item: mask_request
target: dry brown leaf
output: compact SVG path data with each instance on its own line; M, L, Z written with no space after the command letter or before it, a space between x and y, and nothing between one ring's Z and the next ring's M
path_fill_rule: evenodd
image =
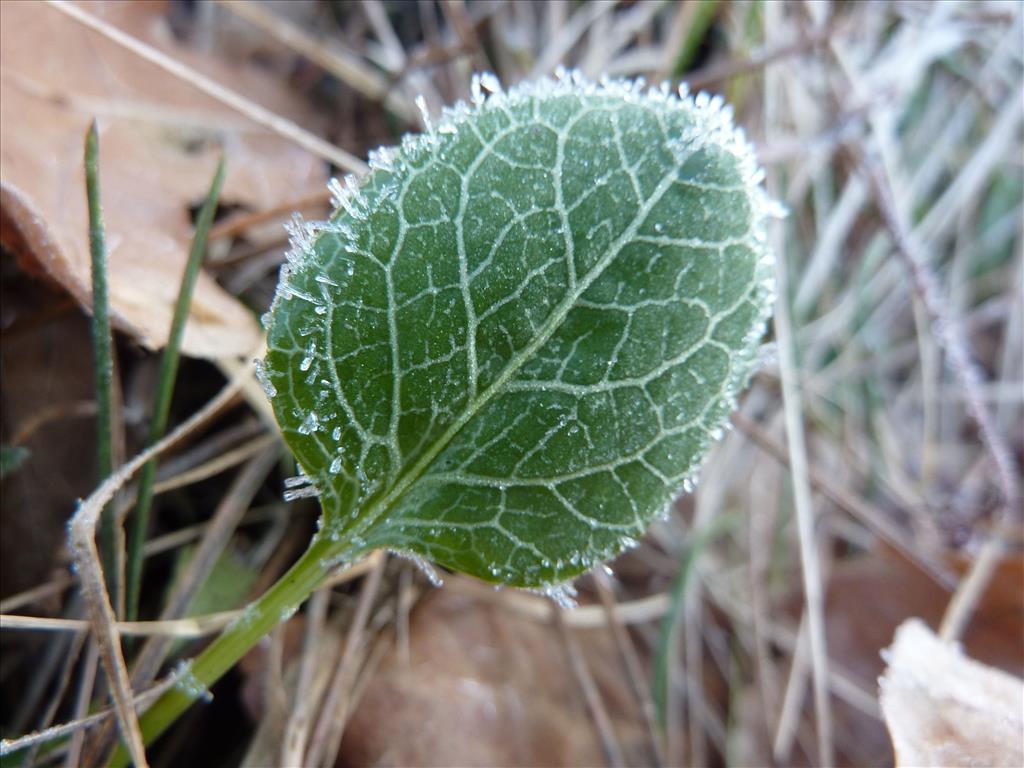
M441 588L422 599L410 620L408 662L395 650L384 657L350 718L338 762L339 766L605 765L606 759L557 631L551 626L520 618L493 602L485 602ZM628 765L648 762L642 723L609 633L604 630L575 631L582 653L607 708Z
M880 703L891 735L899 766L1024 766L1024 680L966 658L957 646L943 642L920 620L912 619L903 623L897 631L893 645L887 652L888 667L880 682Z
M189 208L204 197L221 150L227 151L229 167L221 202L257 209L274 206L323 185L327 173L321 161L276 135L269 134L193 88L41 3L0 3L0 61L3 95L0 106L0 203L4 242L22 257L30 257L86 307L90 302L91 288L82 156L84 133L93 114L99 118L102 194L109 252L109 283L112 321L152 350L164 345L192 233ZM85 3L87 10L277 112L301 118L305 106L282 83L239 66L194 52L175 42L163 15L163 3ZM250 312L205 274L200 275L183 344L184 351L192 356L219 357L248 353L258 339L258 325Z
M2 383L0 390L0 443L21 446L30 452L20 467L0 480L0 599L42 583L55 565L55 557L64 539L69 509L94 486L96 469L91 454L95 443L94 408L88 408L94 396L89 322L62 292L19 273L11 259L5 255L0 262L0 324L3 328L0 356ZM16 316L22 322L8 324Z
M826 631L829 655L863 690L872 691L885 666L880 654L890 643L898 626L911 617L917 617L933 627L938 627L951 593L893 550L881 547L870 552L837 562L830 576L826 595ZM964 637L964 646L970 656L1016 675L1024 671L1024 594L1019 587L1024 581L1024 559L1018 556L1001 561L994 579L976 609ZM842 765L885 765L893 762L892 746L883 724L839 697L833 696L832 705L837 727L834 736ZM802 595L796 595L786 606L795 621L802 607ZM966 570L967 562L951 558L949 566L960 573Z

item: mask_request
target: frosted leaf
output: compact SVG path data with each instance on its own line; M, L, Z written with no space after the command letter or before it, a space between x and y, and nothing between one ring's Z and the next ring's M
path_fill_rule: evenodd
M315 486L305 486L304 487L293 489L288 489L283 493L282 497L285 502L290 502L305 498L315 498L319 496L319 492Z
M300 363L299 369L304 372L309 370L316 355L316 342L310 340L306 355ZM317 307L316 310L322 309L321 307Z
M300 434L309 435L319 430L319 418L315 411L310 411L296 429ZM301 368L301 363L300 366L300 370L306 370Z
M412 552L407 552L396 550L391 550L391 553L414 564L417 569L421 572L432 586L436 588L442 587L444 582L438 571L426 560L422 556Z
M556 585L549 585L536 589L530 590L551 600L564 610L576 609L577 605L576 599L577 593L576 589L569 583Z
M297 476L284 479L285 490L283 494L284 501L289 502L304 498L310 498L319 496L319 490L312 482L311 478L304 474Z
M276 396L277 392L276 388L270 379L263 360L255 360L254 363L256 377L268 398L272 398Z
M432 122L424 96L421 94L416 96L415 101L415 105L420 113L422 122L425 129L429 134L433 129Z
M284 435L319 494L327 531L360 547L401 550L492 582L535 588L564 582L633 545L683 488L690 487L714 437L722 432L754 365L772 299L773 273L765 232L765 217L779 213L758 185L763 177L748 143L720 98L617 80L592 83L574 71L503 90L492 75L473 78L471 103L447 108L423 135L405 137L399 147L375 151L369 176L331 185L338 209L329 222L300 231L306 250L285 266L273 305L266 368L279 394L271 400Z

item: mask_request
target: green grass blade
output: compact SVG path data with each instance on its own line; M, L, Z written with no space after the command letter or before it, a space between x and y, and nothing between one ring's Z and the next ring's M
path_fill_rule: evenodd
M687 588L695 566L705 548L732 527L736 520L735 515L721 515L713 520L707 527L696 533L684 548L680 556L680 566L671 590L671 602L669 611L662 621L654 668L654 677L652 689L657 721L663 729L667 727L666 711L670 681L672 650L678 643L681 620Z
M10 446L4 445L0 447L0 479L17 470L28 457L30 453L28 449L22 446Z
M113 472L112 436L112 379L113 373L112 348L107 277L107 258L99 188L98 147L98 129L94 119L86 133L85 150L86 189L89 218L89 239L91 259L92 299L92 339L94 354L96 401L96 443L97 471L101 481ZM112 508L108 504L100 519L99 534L103 568L107 587L114 605L119 605L120 573L118 566L118 537Z
M719 9L718 0L696 0L696 6L692 15L691 23L681 47L676 57L672 75L677 78L687 72L695 60L703 42Z
M149 446L162 437L165 431L180 357L180 347L195 285L206 249L208 234L215 212L225 173L225 163L222 157L202 208L197 218L196 229L177 300L168 339L161 361L156 399L149 434ZM155 459L147 463L140 475L139 488L135 512L131 520L126 572L126 618L133 621L137 615L141 585L142 553L149 522L156 465Z

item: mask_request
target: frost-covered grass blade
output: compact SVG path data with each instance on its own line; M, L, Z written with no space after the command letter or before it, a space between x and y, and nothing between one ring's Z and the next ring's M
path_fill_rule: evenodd
M286 439L320 497L324 517L321 535L363 549L385 547L414 554L490 581L532 587L562 582L628 547L692 480L712 440L721 432L751 369L771 301L771 271L763 228L768 207L752 152L719 100L615 81L593 84L571 74L502 91L490 77L475 81L473 105L452 108L427 132L374 155L366 180L335 185L338 210L328 223L295 223L293 244L269 318L269 351L261 372Z

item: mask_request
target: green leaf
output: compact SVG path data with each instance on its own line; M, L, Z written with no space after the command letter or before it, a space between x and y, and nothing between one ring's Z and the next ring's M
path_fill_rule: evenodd
M191 601L184 615L189 618L236 608L244 602L246 595L258 577L258 572L244 563L235 553L226 549L217 560L211 572ZM168 595L184 574L195 553L196 547L192 547L182 551L176 561L173 577L168 584Z
M259 370L285 437L323 507L322 534L358 550L382 547L423 557L492 582L534 587L562 582L629 547L680 490L689 487L712 441L719 436L750 373L772 299L771 265L763 226L769 207L751 149L717 98L680 96L619 81L596 85L571 74L502 91L490 77L475 80L473 106L457 105L424 135L406 137L399 148L376 152L368 178L336 187L338 211L328 223L294 225L294 241L268 321L270 350Z
M257 571L245 564L237 554L229 550L225 550L216 561L212 570L189 603L184 615L189 618L234 609L243 604L247 594L259 575ZM180 582L193 558L198 547L190 547L180 551L175 561L174 572L167 585L166 596L169 597ZM171 654L188 645L187 641L182 640L172 645Z
M29 456L30 452L27 448L20 446L10 446L4 445L0 447L0 478L4 477L18 469L21 465Z

